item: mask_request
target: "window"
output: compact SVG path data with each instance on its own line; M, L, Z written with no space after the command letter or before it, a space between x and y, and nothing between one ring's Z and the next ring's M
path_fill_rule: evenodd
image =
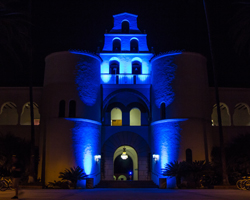
M137 61L133 61L132 64L132 74L141 74L142 72L141 62Z
M188 163L192 163L192 150L190 149L186 149L186 162Z
M15 104L11 102L7 102L3 104L0 111L0 125L17 125L18 123L18 117L17 108L16 104Z
M76 101L72 100L69 102L69 117L72 118L76 117Z
M121 41L119 39L115 39L114 41L113 39L113 52L120 53L121 51Z
M236 105L234 109L233 120L233 124L236 126L250 126L250 121L249 106L247 104L243 103L240 103Z
M166 117L165 107L165 103L164 102L163 103L162 102L160 107L161 113L161 119L165 119Z
M110 68L109 73L112 74L119 74L119 62L117 61L111 61L110 64Z
M220 103L220 107L221 115L222 126L231 126L231 116L230 118L229 110L226 104L222 103ZM216 103L213 107L213 111L211 116L212 126L218 126L218 119L217 110L217 106Z
M26 103L23 107L23 108L21 116L20 124L23 125L31 125L30 106L30 102ZM38 106L34 101L33 105L34 121L34 125L39 125L40 123L40 117L39 108Z
M138 108L134 108L130 110L130 126L141 126L141 112Z
M138 40L136 39L132 39L130 42L130 52L137 53L138 53L138 49L139 51L138 46Z
M59 117L65 117L65 101L63 100L61 100L59 104Z
M111 111L111 126L122 126L122 111L118 108L113 108Z
M128 34L129 32L129 22L127 21L123 21L122 24L122 33Z

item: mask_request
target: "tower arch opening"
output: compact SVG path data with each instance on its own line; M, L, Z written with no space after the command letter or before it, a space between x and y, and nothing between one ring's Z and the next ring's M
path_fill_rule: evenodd
M120 39L116 38L118 39L114 39L113 42L113 52L118 53L122 52L121 51L121 43Z
M118 61L114 60L112 60L111 62L110 60L109 67L109 73L112 74L119 74L119 65L120 65Z
M121 32L125 34L128 34L129 32L129 22L126 20L125 19L122 23L121 31L122 30Z
M137 53L139 52L139 46L138 48L139 44L138 46L138 40L136 39L131 39L130 44L130 52Z

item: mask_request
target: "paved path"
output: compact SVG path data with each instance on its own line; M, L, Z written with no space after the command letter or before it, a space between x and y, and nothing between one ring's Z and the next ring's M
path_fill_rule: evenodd
M165 190L159 189L106 189L78 190L42 189L24 189L24 194L20 196L20 200L38 200L42 199L51 200L100 200L104 199L113 200L130 200L134 199L143 200L197 200L250 200L250 191L243 191L235 189L209 189L201 189L193 190L195 189L183 190L171 190L169 189ZM4 192L0 192L0 200L5 200L10 199L13 195L15 191L6 191Z

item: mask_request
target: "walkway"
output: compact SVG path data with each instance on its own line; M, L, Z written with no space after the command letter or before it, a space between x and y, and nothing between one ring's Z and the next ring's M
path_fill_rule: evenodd
M156 189L152 188L150 189L110 189L74 190L46 189L48 190L37 189L23 190L24 194L19 198L22 200L38 200L42 199L51 200L100 200L104 199L113 200L130 200L134 199L139 200L155 200L153 199L162 200L250 200L250 191L243 191L235 189L236 190L227 189L223 190L219 189L199 189L195 190L191 189L187 190L168 190ZM0 200L9 200L13 196L14 192L9 190L4 192L0 192Z

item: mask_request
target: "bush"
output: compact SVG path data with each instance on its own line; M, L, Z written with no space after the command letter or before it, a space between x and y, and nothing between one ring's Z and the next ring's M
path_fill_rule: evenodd
M199 188L202 186L201 184L202 182L204 187L213 184L213 170L212 172L210 163L206 163L205 161L195 161L191 163L188 163L184 161L181 162L175 161L166 165L165 169L163 169L163 174L164 176L175 177L176 179L176 186L179 188L185 187L194 188ZM186 185L181 184L182 179L186 180Z
M59 178L62 178L62 180L66 180L71 181L72 184L75 189L76 189L77 183L79 180L83 180L87 178L87 176L84 172L84 171L81 167L77 166L78 167L74 167L69 169L66 168L64 172L60 172Z

